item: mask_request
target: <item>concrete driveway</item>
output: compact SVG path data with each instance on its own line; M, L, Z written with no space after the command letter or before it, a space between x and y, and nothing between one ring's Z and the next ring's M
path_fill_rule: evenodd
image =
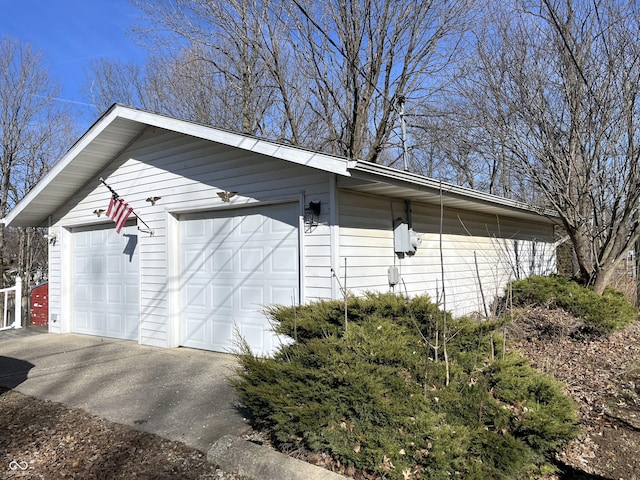
M130 341L70 334L60 335L46 334L46 329L28 328L0 332L0 384L36 398L52 400L73 407L78 407L97 416L184 443L206 453L215 442L225 436L237 437L249 429L248 424L237 408L237 400L233 391L226 381L236 364L234 356L185 348L165 349L142 346Z
M237 363L234 356L185 348L167 349L141 346L134 342L105 338L70 334L58 335L46 333L46 327L0 331L0 385L33 397L59 402L72 407L78 407L99 417L186 444L207 454L208 461L228 472L232 472L254 480L347 480L342 476L242 439L242 434L249 430L249 425L238 408L238 401L227 381Z

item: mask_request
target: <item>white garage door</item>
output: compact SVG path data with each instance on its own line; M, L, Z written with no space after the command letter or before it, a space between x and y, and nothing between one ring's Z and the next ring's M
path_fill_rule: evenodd
M120 235L110 226L101 228L81 228L73 231L72 266L72 314L71 327L73 332L94 335L133 340L138 340L139 304L137 227L134 225L125 227Z
M279 341L270 331L270 327L262 311L263 307L272 304L290 305L298 296L299 277L298 236L298 204L283 204L242 209L207 215L186 215L181 217L180 239L181 247L181 345L227 353L237 345L238 334L247 341L255 354L267 354L277 347Z

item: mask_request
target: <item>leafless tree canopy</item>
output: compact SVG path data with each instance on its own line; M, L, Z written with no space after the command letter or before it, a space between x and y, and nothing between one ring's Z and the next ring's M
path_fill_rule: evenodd
M500 184L506 194L518 197L520 192L538 192L543 202L556 210L572 241L582 277L602 292L615 266L632 246L639 234L637 205L640 192L640 178L638 168L640 110L638 102L640 83L640 27L636 2L553 0L537 2L518 0L492 10L491 17L476 29L476 47L474 61L459 79L456 95L461 107L452 114L461 127L456 142L458 148L467 143L483 156L489 167L491 185Z
M129 103L202 122L353 158L382 162L394 155L384 150L398 145L397 123L399 98L406 98L408 104L423 102L430 98L446 79L470 14L471 0L442 1L402 0L298 0L290 2L263 0L136 0L136 4L146 13L148 23L138 29L138 36L151 48L153 59L143 74L108 62L94 64L91 82L95 102L102 109L114 101ZM133 79L135 84L122 85Z
M71 137L71 121L54 100L58 91L41 63L41 55L29 47L9 38L0 38L0 219L4 216L35 184L48 169L52 160L59 157ZM5 276L6 267L10 264L18 275L28 275L24 287L28 288L29 272L38 266L46 267L46 248L39 247L40 255L28 250L38 242L42 243L42 235L35 235L34 231L14 230L7 235L4 226L0 224L0 283L14 283Z

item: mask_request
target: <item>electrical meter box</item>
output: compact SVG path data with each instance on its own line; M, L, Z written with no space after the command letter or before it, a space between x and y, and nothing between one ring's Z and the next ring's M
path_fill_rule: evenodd
M421 238L413 229L409 228L408 223L398 218L394 223L394 250L396 254L410 255L414 255L421 242Z

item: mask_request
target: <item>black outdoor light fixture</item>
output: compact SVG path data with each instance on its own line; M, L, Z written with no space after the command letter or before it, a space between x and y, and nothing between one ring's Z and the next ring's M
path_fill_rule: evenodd
M321 202L315 202L311 201L307 207L305 207L304 214L305 224L309 226L313 226L314 227L318 225L321 208Z

